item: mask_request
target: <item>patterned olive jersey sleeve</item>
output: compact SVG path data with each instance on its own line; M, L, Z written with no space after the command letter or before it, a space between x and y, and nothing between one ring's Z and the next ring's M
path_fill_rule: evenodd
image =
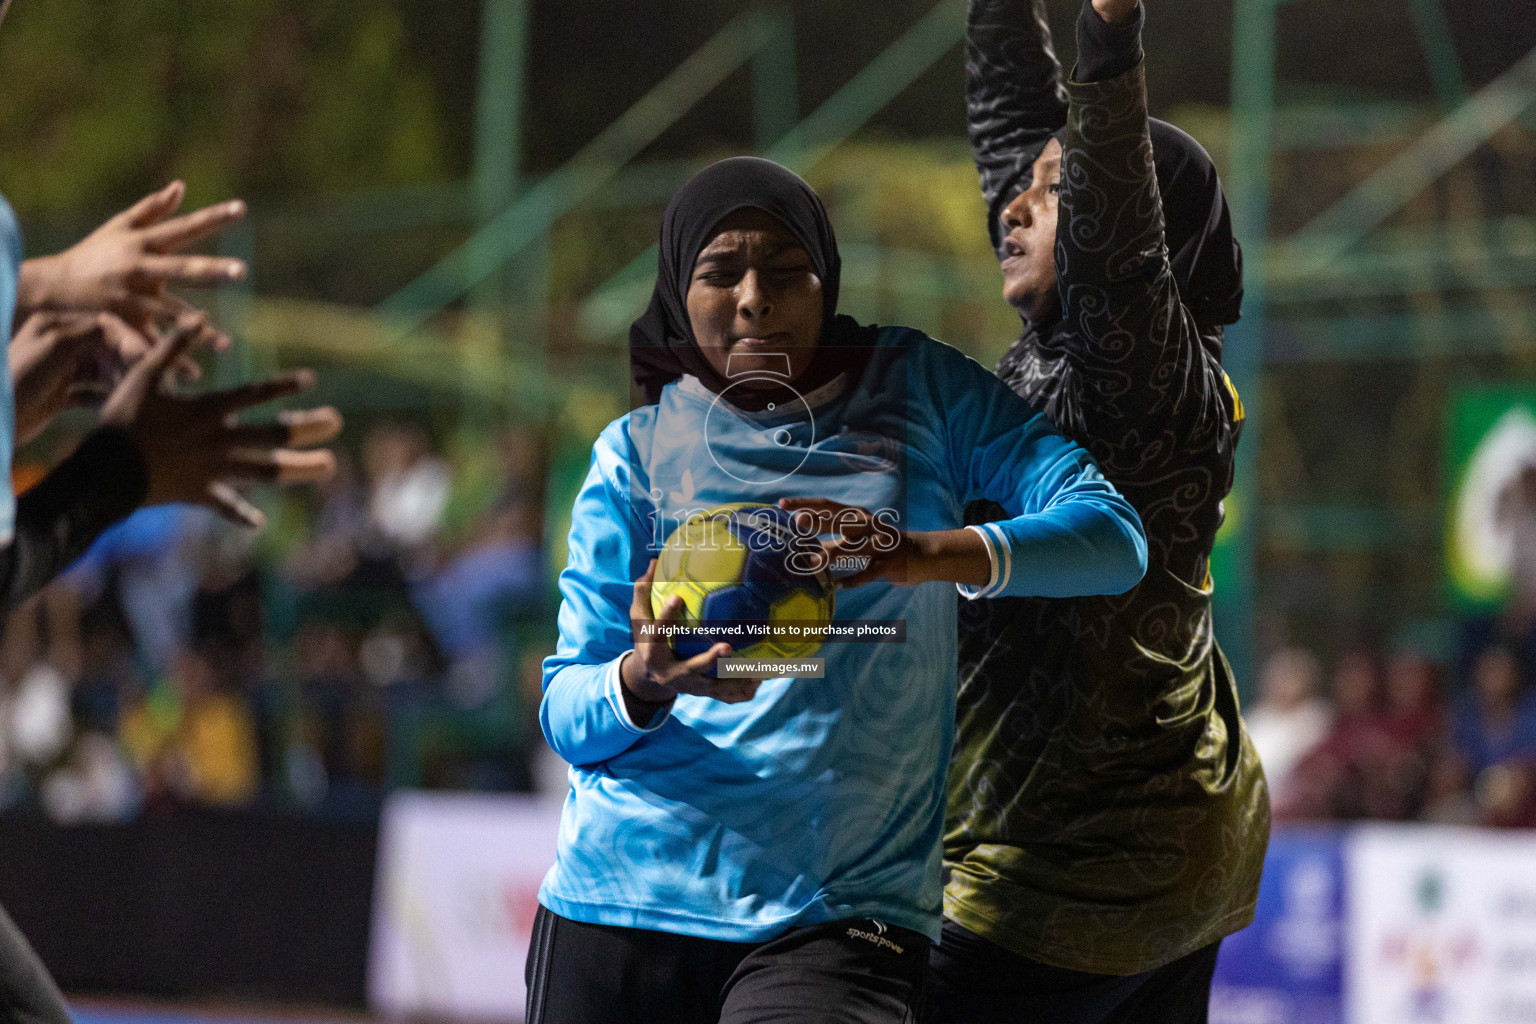
M1066 123L1067 99L1046 16L1045 0L970 0L965 53L968 132L988 212L989 231L995 250L1001 247L1000 215L1004 207L1027 185L1031 167L1049 139Z
M1166 477L1172 467L1192 465L1229 475L1240 409L1219 364L1220 329L1205 338L1181 300L1165 245L1164 221L1150 139L1143 67L1141 63L1118 76L1101 82L1071 82L1056 249L1057 274L1069 342L1061 353L1076 378L1073 431L1096 439L1090 449L1116 484L1148 485ZM1204 489L1225 492L1229 480L1208 480Z

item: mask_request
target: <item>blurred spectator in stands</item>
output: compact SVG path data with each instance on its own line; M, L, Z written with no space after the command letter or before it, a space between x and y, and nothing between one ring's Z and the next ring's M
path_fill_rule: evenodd
M1380 775L1376 782L1390 812L1386 816L1405 820L1419 817L1429 796L1432 772L1444 752L1447 719L1438 666L1422 651L1412 647L1403 647L1395 651L1386 667L1383 710L1379 722L1385 737L1376 771Z
M1474 779L1493 766L1514 760L1536 757L1536 694L1529 688L1527 674L1515 649L1511 645L1492 645L1478 657L1474 664L1469 690L1458 704L1454 727L1454 740L1456 752Z
M1258 700L1244 716L1249 734L1260 755L1273 802L1284 806L1290 799L1293 772L1298 762L1324 739L1332 723L1332 711L1320 694L1321 666L1310 652L1292 648L1278 651L1266 661L1260 674Z
M515 429L505 431L498 442L498 477L491 485L488 505L468 530L461 549L441 570L415 587L415 598L449 664L449 694L462 708L482 705L500 687L515 690L520 654L515 649L514 623L534 618L541 611L545 576L542 547L542 460L533 433Z
M51 586L21 605L4 625L3 645L4 711L3 747L10 765L26 775L47 769L66 750L75 736L71 710L71 689L80 671L78 615L71 593Z
M371 521L366 491L355 461L348 453L338 451L338 471L331 480L317 486L313 491L321 504L311 532L314 539L330 537L344 538L359 547L363 544L371 527Z
M314 606L300 623L294 642L294 663L300 704L287 740L284 758L288 789L300 804L314 810L351 817L376 810L386 778L383 760L384 731L381 698L364 674L360 659L361 631L355 623L330 617L328 606Z
M362 687L361 673L356 664L356 639L342 625L312 614L300 622L294 638L293 657L298 702L292 726L283 737L283 765L288 792L305 808L317 808L328 794L332 779L345 771L346 711L355 691Z
M1398 712L1387 700L1379 659L1369 649L1359 648L1346 652L1337 663L1333 678L1334 722L1320 745L1297 764L1287 802L1276 804L1276 817L1315 819L1406 819L1415 814L1424 797L1428 766L1410 745L1398 738ZM1412 690L1404 680L1400 697L1407 707Z
M431 687L435 680L441 677L445 667L441 654L425 622L414 606L404 601L389 604L363 639L358 655L364 675L375 687L384 688L402 684L413 684Z
M299 591L306 592L338 583L354 573L372 530L366 492L358 476L355 464L343 451L337 451L337 474L330 480L313 488L318 507L308 534L289 554L284 571Z
M421 557L434 539L450 495L452 475L447 462L431 453L426 435L420 428L409 424L386 424L373 428L364 442L363 460L369 486L368 507L373 525L386 541L400 550L406 561L403 567L409 572L419 567Z
M194 570L196 585L189 601L189 642L216 660L241 690L254 689L265 676L265 629L263 605L263 573L252 552L256 534L223 522L209 520L208 528L186 542L186 555Z
M73 696L74 713L78 728L84 731L99 731L110 735L116 733L123 701L126 696L143 689L130 628L115 601L100 603L82 612L79 619L80 649L79 657L80 669ZM62 582L53 585L64 593L74 595L74 590Z
M1425 806L1420 816L1421 820L1435 824L1469 826L1478 824L1482 817L1482 812L1472 791L1472 781L1465 764L1452 747L1445 750L1431 767Z
M1421 651L1411 647L1403 647L1396 650L1388 663L1385 674L1383 727L1392 738L1407 747L1417 750L1439 745L1443 737L1447 716L1437 664Z
M204 651L188 650L179 655L168 678L131 702L122 718L123 739L146 780L146 802L153 805L195 804L233 806L251 802L257 794L259 782L257 738L249 707L231 678L232 666L220 665Z
M1508 533L1511 545L1511 591L1505 614L1505 627L1515 636L1529 641L1536 625L1536 464L1528 463L1508 481L1498 496L1495 514L1499 523Z
M330 624L361 640L353 652L360 675L381 687L404 681L419 682L442 671L438 649L412 598L409 577L420 578L431 569L433 552L451 478L445 462L427 452L425 435L416 427L385 425L371 431L365 443L364 462L371 489L365 495L348 461L343 460L335 480L322 490L322 503L312 539L289 564L290 579L301 594L301 618Z
M140 810L199 804L237 805L263 799L329 816L375 815L388 784L530 788L529 756L536 748L541 616L548 582L543 546L544 446L536 431L509 427L492 447L477 438L452 473L417 427L387 425L369 433L359 465L342 456L336 477L310 495L288 495L260 543L193 508L170 508L141 513L104 536L65 579L8 622L0 679L0 807L28 802L60 821L116 821Z
M73 719L77 738L64 762L43 780L39 793L41 805L50 818L61 823L125 821L139 810L142 800L141 784L128 753L117 739L120 705L125 695L141 691L135 666L134 646L115 600L102 603L76 616L56 613L57 618L76 623L78 673L72 697ZM78 598L74 588L59 580L44 591L46 599L67 606Z
M473 543L417 589L417 602L450 664L453 697L463 707L477 706L490 696L496 674L504 667L501 649L511 643L513 622L538 610L544 582L538 518L525 507L512 507L496 513L479 529Z
M181 768L185 774L187 796L195 802L214 805L239 805L253 801L259 786L257 743L253 719L236 677L239 665L219 658L216 650L193 650L179 656L171 678L183 709L176 746Z
M1519 646L1497 641L1485 647L1471 662L1469 685L1455 703L1451 722L1449 747L1434 770L1431 801L1424 814L1425 820L1450 824L1480 824L1508 827L1536 827L1536 700Z
M1476 777L1475 797L1479 812L1478 823L1488 827L1531 829L1536 826L1536 763L1529 759L1515 759L1492 765Z
M155 672L167 672L190 639L191 602L198 583L198 568L186 546L197 543L198 536L215 526L217 519L210 510L182 504L144 507L103 533L63 579L77 589L83 607L112 596L119 602L140 651Z
M141 798L139 782L125 753L111 735L96 730L80 734L65 763L43 781L39 794L43 809L51 820L64 824L84 822L121 822L129 819L139 810Z

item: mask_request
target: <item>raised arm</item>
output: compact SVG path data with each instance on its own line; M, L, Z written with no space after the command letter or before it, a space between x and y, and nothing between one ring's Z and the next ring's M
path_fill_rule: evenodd
M79 243L58 254L30 259L21 264L15 313L15 327L35 313L46 311L111 311L141 331L148 331L152 323L169 321L193 307L167 290L167 286L216 287L242 280L248 271L242 259L183 254L182 250L214 236L244 216L245 204L238 200L227 201L181 216L174 216L185 195L185 184L177 180L107 220ZM226 348L230 339L220 332L215 347Z
M1121 484L1151 482L1171 457L1189 463L1205 450L1226 452L1236 417L1236 398L1226 386L1214 347L1208 348L1180 295L1166 247L1164 209L1156 172L1139 42L1140 5L1126 7L1131 21L1108 25L1094 12L1097 5L1085 3L1077 28L1081 55L1077 76L1067 84L1070 102L1063 159L1056 253L1057 278L1070 341L1065 354L1073 365L1084 400L1075 403L1073 432L1092 439L1089 446L1109 477ZM1082 81L1096 72L1113 76Z
M989 231L995 248L1001 246L1000 213L1023 184L1047 140L1065 124L1067 100L1046 17L1045 0L970 0L965 55L967 83L967 119L972 148L988 210Z
M184 317L129 370L102 407L101 424L74 453L16 501L14 524L4 523L7 543L0 550L0 611L10 611L80 556L100 533L144 503L198 502L245 526L261 526L262 516L233 485L259 481L281 484L323 481L335 470L331 452L295 450L330 440L341 428L340 415L328 408L285 413L276 423L241 425L236 418L246 409L297 393L313 385L313 373L302 371L214 393L184 396L168 390L177 364L197 338L205 336L206 320L199 315Z

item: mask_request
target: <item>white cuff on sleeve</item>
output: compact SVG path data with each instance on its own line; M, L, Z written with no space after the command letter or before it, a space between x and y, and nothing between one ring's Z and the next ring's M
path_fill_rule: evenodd
M607 684L607 694L609 702L619 720L624 727L638 734L644 734L656 731L663 725L670 715L672 704L660 707L647 726L638 726L630 717L624 697L621 670L625 658L634 653L632 649L625 652L610 663Z
M972 600L995 596L1006 587L1011 576L1011 551L1005 535L992 523L971 525L966 528L977 532L984 541L991 566L991 575L988 583L982 587L956 583L957 590L962 596Z

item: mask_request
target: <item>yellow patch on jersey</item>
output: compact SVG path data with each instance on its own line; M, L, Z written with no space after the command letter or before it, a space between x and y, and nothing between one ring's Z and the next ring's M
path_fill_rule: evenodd
M1246 413L1244 405L1229 375L1223 373L1224 382L1233 402L1234 410L1233 423L1241 423L1245 421Z

